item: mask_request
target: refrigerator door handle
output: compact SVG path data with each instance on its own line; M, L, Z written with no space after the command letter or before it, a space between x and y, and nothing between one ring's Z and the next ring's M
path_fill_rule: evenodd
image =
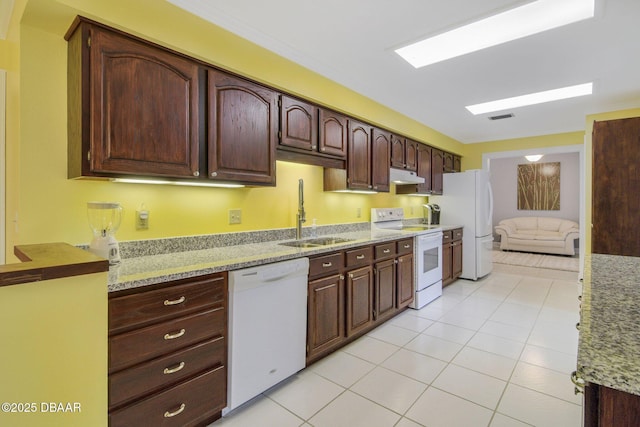
M494 205L492 187L490 182L487 183L487 187L489 202L489 210L487 219L487 223L490 228L492 227L492 221Z

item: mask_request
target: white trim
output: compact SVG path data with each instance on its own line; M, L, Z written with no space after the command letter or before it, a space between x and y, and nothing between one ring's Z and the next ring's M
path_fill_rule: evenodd
M580 237L579 242L579 251L580 265L579 278L583 278L583 271L585 251L586 230L587 230L585 222L586 215L585 210L585 185L586 177L584 144L575 144L577 145L560 146L526 149L510 151L483 153L482 160L483 167L490 171L490 163L492 159L520 157L529 154L541 154L545 155L550 154L579 153L579 176L583 179L580 179L579 204L580 208L579 215Z

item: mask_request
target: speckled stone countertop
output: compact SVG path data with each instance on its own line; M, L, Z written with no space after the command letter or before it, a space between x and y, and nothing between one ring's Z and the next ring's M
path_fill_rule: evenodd
M633 394L640 395L640 258L608 255L593 254L585 257L584 281L581 308L581 315L578 354L578 373L586 381Z
M223 271L227 271L334 251L363 245L415 236L427 231L390 231L383 234L371 232L368 222L337 226L328 226L318 227L318 237L329 236L349 239L348 242L312 248L299 248L282 245L282 243L295 239L291 229L210 235L168 239L162 239L121 243L122 264L110 267L108 288L110 292L128 289ZM303 237L307 238L310 230L306 229Z

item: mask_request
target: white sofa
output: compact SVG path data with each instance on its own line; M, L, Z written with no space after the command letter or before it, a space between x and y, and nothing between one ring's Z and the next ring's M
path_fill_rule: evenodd
M579 237L579 224L570 220L548 217L517 217L501 220L495 228L496 233L500 235L500 249L530 252L569 255L575 255L574 241Z

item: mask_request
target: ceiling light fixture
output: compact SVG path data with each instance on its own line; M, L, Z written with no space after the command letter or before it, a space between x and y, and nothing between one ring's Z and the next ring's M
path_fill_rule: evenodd
M432 64L514 40L593 17L594 13L594 0L539 0L527 4L472 23L395 50L400 56L416 68Z
M588 95L592 94L593 88L593 82L576 85L524 95L493 101L467 106L465 108L475 115L525 106L538 104L553 101Z
M525 158L530 162L536 162L540 160L543 156L542 154L539 154L535 155L525 155Z

